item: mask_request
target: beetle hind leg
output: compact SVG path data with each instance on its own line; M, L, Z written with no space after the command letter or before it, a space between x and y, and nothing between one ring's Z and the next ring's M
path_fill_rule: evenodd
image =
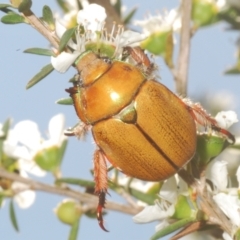
M197 124L201 125L202 126L206 129L210 129L214 131L218 132L226 136L231 143L234 144L235 142L235 137L228 131L218 126L216 119L214 118L204 110L202 106L198 103L194 103L190 100L186 98L181 100L183 101L183 102L187 108L187 109Z
M106 157L105 156L101 150L96 150L94 154L94 171L95 189L95 193L98 195L99 199L97 210L97 217L99 224L99 225L104 231L108 232L108 231L104 226L103 216L102 215L103 209L105 206L106 200L107 186L108 182L107 171Z

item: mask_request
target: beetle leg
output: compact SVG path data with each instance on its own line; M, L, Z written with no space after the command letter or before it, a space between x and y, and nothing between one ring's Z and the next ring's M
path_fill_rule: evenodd
M104 207L105 207L107 188L108 181L107 174L107 167L106 160L105 156L101 150L96 150L94 154L94 172L95 188L95 192L98 196L99 197L99 201L97 209L97 217L99 224L99 225L104 231L108 232L104 226L103 221L102 212Z
M68 128L68 129L64 131L64 135L69 136L76 136L78 139L83 138L85 137L88 130L90 130L91 126L92 125L88 125L82 122L79 122L78 124L71 128Z
M197 123L202 126L206 128L206 129L209 128L222 134L226 136L231 142L233 145L235 142L235 137L228 131L219 127L216 120L211 115L206 112L199 103L194 103L190 101L191 100L184 98L186 99L182 99L183 102L187 108L189 112L195 121Z

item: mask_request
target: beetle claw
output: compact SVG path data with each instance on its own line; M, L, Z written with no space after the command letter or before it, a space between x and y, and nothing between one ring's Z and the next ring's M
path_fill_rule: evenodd
M106 197L106 193L103 191L102 190L99 194L99 203L97 209L97 217L99 225L101 228L102 229L107 232L109 232L104 226L102 213L105 203L106 198L104 197Z

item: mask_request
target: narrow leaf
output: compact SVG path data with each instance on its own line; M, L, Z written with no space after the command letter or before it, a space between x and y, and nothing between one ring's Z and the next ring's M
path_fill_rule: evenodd
M11 123L11 119L9 119L11 118L7 119L4 123L2 127L2 130L4 134L1 138L0 136L0 165L2 165L3 157L3 143L7 137L8 131L10 127Z
M26 12L30 10L32 5L32 1L30 0L22 0L21 4L19 5L18 10L20 12Z
M72 98L62 98L56 101L57 104L66 105L73 105L73 101Z
M154 204L154 200L155 201L157 197L158 196L154 194L154 195L147 194L133 188L128 189L130 190L131 195L137 199L150 205Z
M61 178L55 181L56 184L61 183L65 183L69 184L78 185L84 187L95 187L95 183L94 182L81 179L69 178Z
M11 199L9 208L11 221L13 226L16 231L19 231L18 225L16 217L14 207L13 202Z
M124 17L123 21L124 25L127 24L129 24L137 10L137 8L134 8L134 9L130 11L130 13L126 16Z
M25 19L23 18L25 17L23 17L18 14L12 12L6 15L1 18L1 22L7 24L14 24L23 23L27 23Z
M62 51L65 47L73 35L75 31L76 28L71 28L67 30L66 30L62 37L60 41L59 48L59 52L63 52Z
M121 0L117 0L114 6L115 9L119 17L121 17L121 9L122 5Z
M7 8L7 7L14 8L12 5L8 4L0 4L0 9Z
M225 74L240 74L240 63L237 64L237 65L231 68L230 68L223 73Z
M24 49L24 53L36 54L37 55L51 56L55 56L53 52L52 51L48 49L36 48L30 48L25 50Z
M157 232L149 239L154 240L160 239L160 238L165 236L183 227L190 223L195 221L195 218L191 217L190 218L186 218L173 223L172 224Z
M53 14L49 6L45 5L43 8L43 19L49 26L51 30L54 30L55 26L54 21Z
M57 2L63 11L64 13L68 13L69 11L69 7L67 5L66 1L62 0L57 0ZM77 2L79 2L78 0Z
M51 73L54 69L52 65L53 64L49 64L45 66L40 70L40 72L35 75L27 84L26 89L28 89L35 85L37 83Z
M77 238L78 233L79 229L79 220L77 221L72 225L68 239L69 240L76 240Z
M65 153L68 141L66 138L62 143L62 144L59 149L58 151L58 155L59 167L61 165L63 158L63 157Z

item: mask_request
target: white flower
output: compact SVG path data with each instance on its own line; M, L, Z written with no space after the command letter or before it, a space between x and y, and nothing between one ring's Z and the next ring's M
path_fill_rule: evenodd
M151 222L157 220L164 220L169 217L172 216L175 210L174 205L170 205L165 201L164 200L161 202L157 202L156 200L156 204L151 206L147 206L139 213L133 217L133 221L137 223L144 223Z
M11 186L11 189L16 193L13 198L16 203L17 203L19 207L24 209L30 207L34 202L36 197L36 193L28 188L30 187L22 183L18 182L13 182ZM28 178L27 174L23 171L22 173L20 170L20 175L23 177Z
M79 11L77 18L78 26L84 28L84 33L80 33L80 27L76 34L76 44L70 40L68 44L74 50L72 53L68 52L62 52L56 57L51 57L51 62L53 66L57 71L61 72L65 72L84 51L86 51L85 46L89 43L94 43L103 42L115 47L115 51L114 58L120 57L122 51L122 47L129 45L134 45L144 39L146 37L142 34L130 31L125 32L122 26L119 26L115 35L115 24L113 27L111 34L107 34L104 28L105 20L107 16L104 8L99 5L95 4L90 4L83 8L85 9ZM61 38L64 32L65 32L64 28L61 24L56 22L56 34Z
M97 4L90 4L90 5L79 11L77 17L77 23L82 26L89 31L95 32L96 31L101 31L104 25L104 22L107 16L104 8L101 6Z
M133 217L134 222L139 223L144 223L153 221L158 220L160 221L160 224L156 226L156 231L160 230L168 225L168 218L172 216L174 214L175 210L175 205L177 201L177 199L180 194L183 195L188 195L187 190L187 185L183 180L179 179L177 173L176 175L166 180L161 188L159 195L161 199L160 201L156 200L155 205L150 206L146 206L142 211Z
M179 178L177 174L173 176L166 180L161 188L159 195L161 199L163 199L173 204L175 204L177 200L178 195L181 195L179 194L186 196L188 195L188 188L186 182Z
M2 129L3 126L0 122L0 137L3 137L4 135L4 133Z
M214 201L216 202L221 209L235 226L240 227L240 200L239 200L237 195L231 195L224 193L218 193L217 195L213 196Z
M221 128L227 129L233 124L237 122L238 122L237 114L233 111L221 111L223 112L219 112L215 117L216 120L218 124Z
M214 185L217 189L217 190L222 191L226 189L228 184L228 179L227 162L222 160L217 159L213 161L209 164L209 165L206 172L206 178L210 179Z
M172 11L167 12L166 11L164 16L159 15L157 16L151 16L146 20L139 20L134 22L134 25L142 27L143 31L144 34L148 36L149 36L154 33L159 32L172 31L170 30L176 31L180 29L181 27L181 23L179 15L179 12L175 9L170 10Z
M48 140L44 140L41 136L40 132L36 123L29 120L18 122L12 130L9 130L8 137L3 145L3 149L5 154L16 159L18 159L19 167L21 171L25 171L38 176L44 176L46 171L41 170L36 164L33 160L35 155L39 152L46 148L48 148L52 146L56 146L60 147L62 143L66 138L63 133L64 129L64 117L62 114L58 114L51 119L49 123L49 136Z

